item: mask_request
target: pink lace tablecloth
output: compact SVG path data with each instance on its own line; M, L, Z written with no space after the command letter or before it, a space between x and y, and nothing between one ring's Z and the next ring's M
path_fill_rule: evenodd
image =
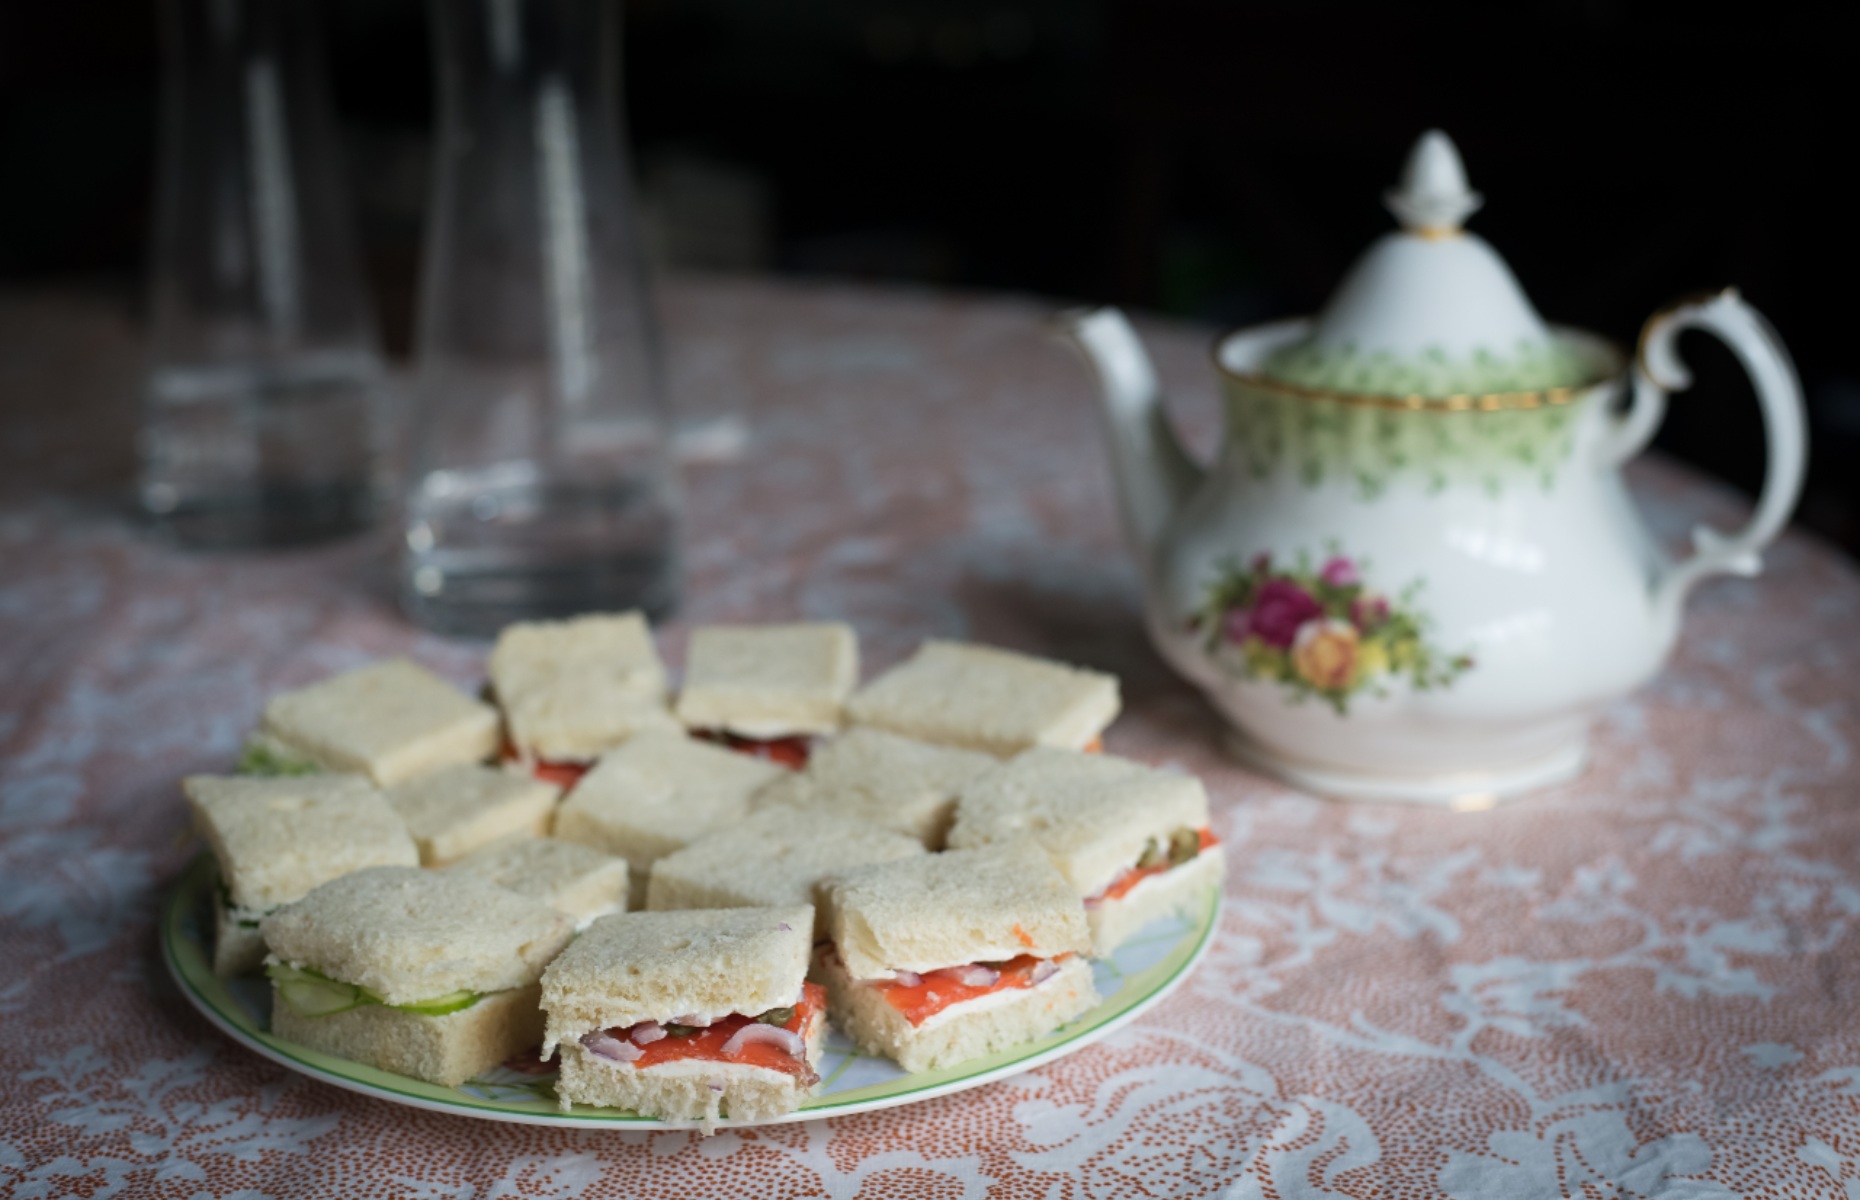
M480 677L483 648L418 633L390 606L385 537L305 553L196 556L152 545L120 516L138 346L120 311L73 295L0 298L0 402L6 418L0 529L0 1194L143 1197L892 1196L1860 1197L1860 575L1829 549L1796 535L1775 546L1764 578L1705 586L1669 669L1599 722L1593 767L1582 780L1476 815L1332 805L1245 772L1218 752L1213 717L1145 646L1083 372L1044 336L1039 302L842 288L685 281L667 289L675 386L737 389L751 401L755 448L744 463L690 474L689 601L661 640L674 665L693 622L835 617L860 628L868 669L893 662L927 634L979 639L1109 668L1123 677L1128 708L1107 739L1112 751L1179 763L1206 778L1230 861L1226 901L1211 957L1173 997L1107 1041L1005 1083L901 1109L713 1136L542 1130L439 1116L360 1097L291 1074L218 1036L169 985L156 952L156 907L190 850L177 777L227 768L266 695L386 654L407 653L468 685ZM1726 494L1668 466L1646 462L1635 475L1648 520L1670 542L1701 518L1728 524L1742 509ZM1204 445L1216 424L1206 329L1150 330L1187 425Z

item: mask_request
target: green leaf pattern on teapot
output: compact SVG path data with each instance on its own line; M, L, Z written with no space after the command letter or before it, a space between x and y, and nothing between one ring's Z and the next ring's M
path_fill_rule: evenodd
M1494 497L1519 484L1550 491L1573 448L1578 403L1484 412L1407 411L1290 394L1232 379L1227 390L1229 436L1248 472L1257 479L1289 467L1306 486L1314 487L1343 481L1364 501L1376 500L1396 481L1408 480L1433 493L1457 485L1474 485Z

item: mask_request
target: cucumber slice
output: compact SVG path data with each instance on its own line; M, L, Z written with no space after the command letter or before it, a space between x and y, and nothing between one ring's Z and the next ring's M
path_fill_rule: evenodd
M461 990L440 997L407 1004L388 1006L400 1011L429 1016L440 1016L463 1010L482 1000L482 994L470 991Z
M298 1014L305 1017L321 1017L351 1010L371 1002L358 987L324 979L300 978L287 981L281 980L277 984L280 997Z

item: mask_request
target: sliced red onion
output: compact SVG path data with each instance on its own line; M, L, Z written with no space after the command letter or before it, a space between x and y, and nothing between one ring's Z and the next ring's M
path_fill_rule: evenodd
M640 1024L633 1029L630 1036L632 1042L642 1047L663 1039L668 1036L663 1027L656 1022L649 1021Z
M694 1028L709 1028L714 1022L712 1018L698 1015L685 1015L673 1018L671 1023Z
M1029 977L1030 983L1036 986L1058 973L1060 969L1059 965L1051 960L1041 960L1034 968Z
M958 983L971 987L990 987L999 980L999 972L980 964L971 964L947 969L946 973Z
M1086 898L1083 902L1084 906L1087 910L1095 909L1101 906L1104 901L1101 895Z
M801 1036L782 1027L753 1022L749 1022L737 1030L723 1045L720 1050L724 1055L733 1057L750 1044L767 1043L776 1045L797 1058L805 1056L805 1043Z
M643 1052L637 1047L600 1031L584 1034L579 1043L591 1053L615 1063L630 1063L640 1058Z
M899 970L894 972L895 982L901 986L914 988L922 985L923 977L919 974L909 971Z

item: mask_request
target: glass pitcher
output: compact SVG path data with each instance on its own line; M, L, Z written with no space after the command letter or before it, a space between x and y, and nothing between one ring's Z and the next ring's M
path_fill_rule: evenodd
M417 622L443 633L487 636L511 620L637 607L658 615L673 606L678 588L678 500L655 336L618 105L616 6L601 0L434 0L442 112L416 344L417 378L409 441L401 586L403 606Z
M166 0L162 7L165 75L150 287L150 357L139 436L138 501L157 526L184 543L223 546L282 545L354 532L372 520L383 481L386 423L384 374L355 246L312 0Z

